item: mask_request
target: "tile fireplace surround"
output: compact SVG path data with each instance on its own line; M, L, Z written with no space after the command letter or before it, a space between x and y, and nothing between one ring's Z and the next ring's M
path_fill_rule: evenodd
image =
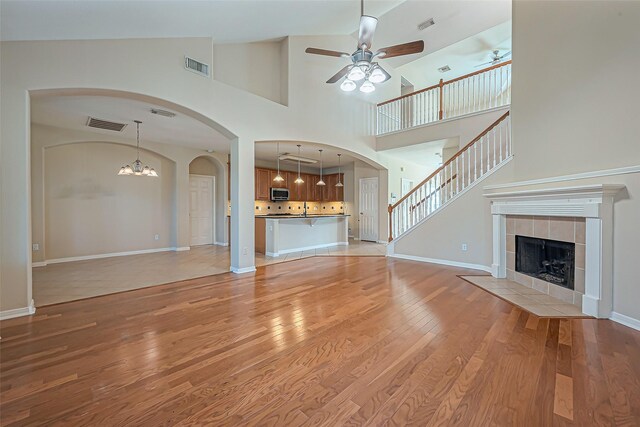
M609 318L612 311L612 290L613 282L612 259L613 237L613 207L615 194L625 187L621 185L587 185L570 187L517 190L483 194L492 201L491 210L493 221L493 252L492 275L497 278L507 278L581 307L584 314L600 318ZM515 234L576 243L575 291L571 291L538 279L515 272Z

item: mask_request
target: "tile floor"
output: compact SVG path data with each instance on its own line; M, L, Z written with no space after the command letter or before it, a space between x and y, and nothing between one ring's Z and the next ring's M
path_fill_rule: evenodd
M179 252L165 252L53 264L33 269L33 296L37 307L42 306L167 283L228 272L230 263L230 252L228 247L208 245L193 248L189 251ZM256 254L256 266L266 265L314 256L384 256L386 252L386 245L352 240L348 246L339 246L287 254L279 257L268 257L262 254Z
M565 302L533 289L506 279L498 279L491 276L459 276L463 279L523 309L540 317L590 317L582 313L580 307Z

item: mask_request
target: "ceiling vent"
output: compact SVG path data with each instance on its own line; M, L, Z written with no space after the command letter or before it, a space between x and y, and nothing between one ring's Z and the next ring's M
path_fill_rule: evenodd
M418 25L417 29L421 31L435 24L435 22L433 18L431 18L427 20Z
M209 77L209 65L198 61L189 57L185 56L185 68L190 71L194 72L203 76Z
M170 111L158 109L157 109L154 108L149 111L153 114L158 115L165 117L172 118L176 116L176 113L174 113Z
M282 161L286 161L296 163L298 163L298 161L302 164L314 164L318 163L318 161L314 159L302 157L288 153L284 153L278 158Z
M442 73L444 73L449 71L452 69L447 65L444 66L440 68L438 68L438 71Z
M121 132L127 125L127 124L108 121L91 117L89 117L86 125L93 128L102 129L113 131Z

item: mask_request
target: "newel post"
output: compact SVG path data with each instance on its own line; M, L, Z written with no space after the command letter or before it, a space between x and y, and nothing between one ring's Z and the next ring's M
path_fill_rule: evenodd
M443 92L444 83L443 79L440 79L439 84L439 94L440 98L439 109L439 120L443 120L443 99L444 101Z
M388 205L389 223L389 237L388 241L390 242L393 240L392 231L392 212L393 208L391 204Z

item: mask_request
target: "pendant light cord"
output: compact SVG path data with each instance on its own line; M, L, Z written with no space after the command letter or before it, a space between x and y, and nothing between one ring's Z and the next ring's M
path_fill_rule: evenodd
M139 141L140 139L139 134L140 134L139 130L139 126L141 122L137 120L136 119L137 133L137 159L139 162Z

